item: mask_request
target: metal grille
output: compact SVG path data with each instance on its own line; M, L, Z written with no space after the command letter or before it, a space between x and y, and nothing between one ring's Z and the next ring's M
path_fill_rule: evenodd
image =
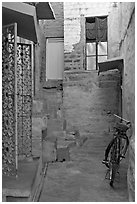
M17 122L18 142L18 152L19 156L23 156L27 157L31 156L32 148L32 76L31 57L31 46L30 44L26 44L18 43L17 46Z
M3 174L10 175L16 175L18 167L18 156L29 157L31 156L32 148L32 77L31 54L31 44L17 44L16 39L17 41L17 24L15 24L4 26L2 32L2 168Z
M16 58L16 42L17 28L16 24L13 24L8 26L4 26L2 30L2 108L2 159L2 166L3 174L12 175L16 173L17 162L16 161L16 125L15 120L16 116L15 89L15 78Z

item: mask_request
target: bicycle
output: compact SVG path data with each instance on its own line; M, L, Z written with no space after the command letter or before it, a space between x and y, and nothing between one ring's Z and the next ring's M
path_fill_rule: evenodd
M115 177L118 172L120 163L123 158L125 158L126 153L129 145L129 140L127 135L126 134L127 130L131 127L131 122L126 120L115 114L113 115L119 119L120 119L120 122L117 122L115 126L114 127L115 131L113 135L114 136L113 138L108 145L105 151L105 159L101 162L104 164L105 164L108 169L107 173L106 174L106 179L107 177L108 172L109 174L110 186L113 187L113 182L114 184Z

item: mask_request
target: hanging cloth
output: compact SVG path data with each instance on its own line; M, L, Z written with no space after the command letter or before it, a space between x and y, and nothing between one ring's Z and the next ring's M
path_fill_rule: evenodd
M96 31L95 22L93 23L88 23L87 21L86 26L86 40L91 42L95 42L96 40Z
M96 42L97 39L97 41L106 42L107 40L107 17L96 17L96 21L95 22L95 18L90 18L87 20L86 21L86 41L89 42Z
M98 41L102 42L106 42L107 40L107 17L97 17L97 37Z

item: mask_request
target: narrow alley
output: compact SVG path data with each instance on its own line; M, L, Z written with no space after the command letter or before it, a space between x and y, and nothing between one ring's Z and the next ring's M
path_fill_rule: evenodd
M135 2L51 2L3 2L2 3L2 202L135 202L135 197Z
M128 201L127 192L126 174L127 168L127 164L126 160L123 161L120 168L120 176L119 174L114 188L110 188L109 181L105 177L107 168L102 164L102 160L104 157L104 150L111 138L111 134L110 130L113 124L114 119L111 113L116 113L116 96L117 92L116 91L118 79L118 73L112 72L98 76L96 71L91 72L79 72L67 74L66 80L64 83L64 92L63 105L65 108L65 114L67 121L67 131L73 131L74 129L79 131L81 140L76 145L69 148L70 157L69 161L49 163L44 181L43 187L39 201L42 202L124 202Z

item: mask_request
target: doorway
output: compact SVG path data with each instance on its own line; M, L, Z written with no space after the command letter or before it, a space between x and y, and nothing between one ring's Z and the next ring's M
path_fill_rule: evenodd
M55 80L61 80L63 79L64 65L64 39L62 38L48 38L46 44L46 80L52 79Z
M106 60L107 58L107 16L101 16L97 17L87 17L86 20L86 70L98 70L98 62L101 62Z

